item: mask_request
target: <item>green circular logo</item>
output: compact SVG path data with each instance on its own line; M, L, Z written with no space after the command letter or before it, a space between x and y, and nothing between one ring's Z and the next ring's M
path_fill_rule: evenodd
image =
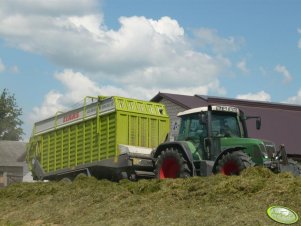
M267 213L270 218L279 223L286 224L291 224L296 223L299 219L297 213L290 209L286 207L278 206L271 206L273 207L268 208Z

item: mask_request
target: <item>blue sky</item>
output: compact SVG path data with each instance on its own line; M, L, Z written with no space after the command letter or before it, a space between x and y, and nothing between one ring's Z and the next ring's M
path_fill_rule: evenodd
M87 95L117 95L150 100L158 91L191 95L200 94L295 104L301 104L301 1L295 0L185 0L154 0L150 1L136 0L53 0L49 1L31 0L0 0L0 90L6 88L15 95L19 106L23 108L24 129L26 133L24 140L29 138L33 122L49 116L60 110L66 110L78 103Z

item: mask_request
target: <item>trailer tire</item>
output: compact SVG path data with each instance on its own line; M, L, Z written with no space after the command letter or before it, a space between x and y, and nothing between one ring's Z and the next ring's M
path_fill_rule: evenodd
M182 155L177 149L170 148L163 151L161 153L158 157L155 163L155 168L154 172L157 179L173 178L186 178L191 177L191 171L188 166L187 162Z
M238 150L240 151L228 152L226 153L218 160L216 170L217 168L216 173L220 173L224 175L238 175L242 172L241 171L247 168L255 165L254 163L248 155L242 151Z

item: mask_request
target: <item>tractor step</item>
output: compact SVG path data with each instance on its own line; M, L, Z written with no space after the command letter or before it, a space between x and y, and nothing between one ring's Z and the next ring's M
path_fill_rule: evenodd
M199 167L196 167L196 174L199 176L207 176L212 175L212 171L214 163L214 161L198 160L200 161L194 161L194 165Z
M136 170L135 172L136 176L140 178L140 177L147 178L154 178L155 177L155 173L153 172L144 171L140 171Z

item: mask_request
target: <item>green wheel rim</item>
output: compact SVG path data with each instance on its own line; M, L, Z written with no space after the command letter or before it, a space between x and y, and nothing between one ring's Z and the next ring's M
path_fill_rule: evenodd
M296 223L299 219L298 214L292 210L286 207L280 206L271 206L273 207L269 207L267 211L267 215L273 220L279 223L286 224L288 224L287 225Z

